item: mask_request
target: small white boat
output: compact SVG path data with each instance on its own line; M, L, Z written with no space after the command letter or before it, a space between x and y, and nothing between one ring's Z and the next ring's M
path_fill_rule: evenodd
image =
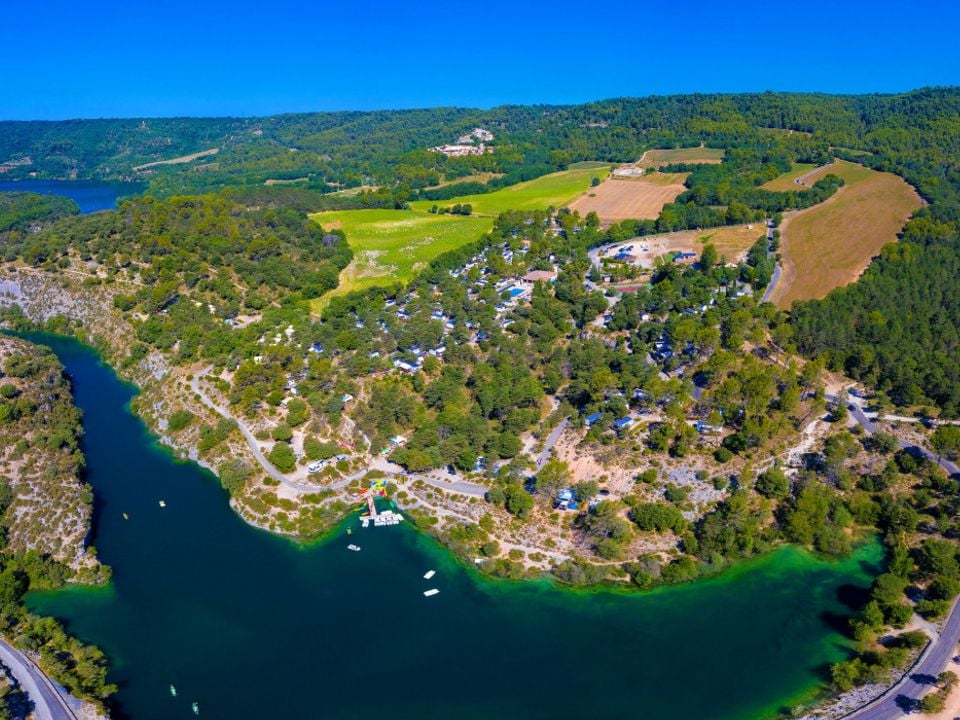
M192 707L193 714L199 716L199 706L197 702L193 702L191 707Z
M428 572L424 574L423 578L426 579L431 579L435 574L435 570L429 570Z
M159 502L159 506L162 508L166 508L166 504L164 500L160 500Z
M349 550L357 552L361 551L361 547L354 544L350 544L347 546Z
M435 589L429 589L422 594L426 597L430 597L435 595L439 593L439 589L433 588Z
M177 696L177 692L175 687L172 683L169 688L171 696L175 697Z

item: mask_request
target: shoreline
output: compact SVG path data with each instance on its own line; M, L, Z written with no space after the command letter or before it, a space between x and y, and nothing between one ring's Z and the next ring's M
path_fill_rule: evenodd
M449 548L436 533L432 532L432 526L421 526L403 506L403 501L393 497L394 501L404 516L404 521L420 534L430 538L458 561L482 577L510 583L519 583L546 579L556 588L579 592L606 591L619 594L646 594L674 588L694 585L701 581L708 581L733 573L738 574L751 564L760 561L785 548L793 548L825 563L842 563L870 541L871 533L866 533L855 539L849 555L842 557L832 557L791 543L779 542L758 555L737 559L712 572L681 583L656 585L644 588L633 585L627 580L604 579L598 582L579 585L567 583L546 572L515 578L505 577L483 572L478 563L470 562ZM105 357L102 351L81 335L71 335L43 330L24 332L1 330L39 345L27 336L48 336L59 339L67 339L77 343L96 357L99 364L107 369L121 383L132 391L132 396L124 409L142 426L155 450L167 454L175 463L196 464L209 474L227 497L230 509L252 528L283 539L305 549L328 542L342 526L349 522L358 511L353 509L315 536L302 536L267 527L244 514L235 499L221 486L216 471L209 463L198 457L192 457L188 449L174 444L163 431L152 429L145 417L134 409L135 399L141 396L141 388L134 381L125 379ZM90 587L101 587L103 582Z
M856 545L849 556L835 559L827 558L794 545L782 543L755 557L741 559L720 569L715 573L678 584L641 588L628 583L607 580L599 583L581 586L565 583L546 573L541 573L519 578L500 577L486 572L449 548L429 526L421 526L401 509L420 542L430 547L432 553L442 553L443 562L456 564L465 570L470 579L485 591L501 592L506 590L525 588L554 593L558 591L584 596L600 593L611 595L639 597L654 597L668 591L696 592L706 583L727 583L759 565L769 565L777 555L785 552L803 555L825 564L843 563L872 543L869 535ZM133 400L139 392L137 384L122 378L97 348L72 335L60 335L56 333L40 333L54 338L65 338L71 340L96 357L98 363L132 391L131 402L124 407L142 426L154 451L164 453L173 461L179 463L194 462L213 478L217 477L208 464L201 460L182 456L183 449L170 444L167 437L152 430L144 417L135 411ZM345 536L343 530L357 519L356 511L352 510L322 533L314 537L302 539L259 526L236 508L232 498L228 503L233 511L248 525L256 529L290 541L300 549L306 550L325 545L336 538ZM805 697L804 703L814 702L818 699L829 697L829 691L820 681L816 686L805 689L795 697ZM111 592L112 582L101 585L70 588L76 591Z

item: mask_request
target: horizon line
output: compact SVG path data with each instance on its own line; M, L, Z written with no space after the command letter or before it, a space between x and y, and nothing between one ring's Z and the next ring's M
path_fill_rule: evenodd
M515 102L500 103L486 106L478 105L435 105L384 107L362 109L348 108L313 110L291 110L268 113L207 115L185 113L181 114L92 116L67 116L58 118L0 117L0 123L41 123L137 120L215 119L224 120L246 120L265 119L288 115L349 114L371 114L381 112L414 112L428 110L455 110L487 112L503 108L520 107L570 108L617 100L701 96L797 95L841 97L890 97L934 90L960 90L960 84L954 85L927 85L894 91L841 92L780 90L720 91L702 91L671 93L652 93L641 95L618 95L577 102L560 103L544 102L519 103Z

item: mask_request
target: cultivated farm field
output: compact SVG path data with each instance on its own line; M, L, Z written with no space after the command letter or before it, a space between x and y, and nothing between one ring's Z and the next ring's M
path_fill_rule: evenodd
M878 172L853 163L838 160L810 177L810 184L828 173L838 175L847 183L833 196L819 205L787 215L781 227L782 239L782 277L770 299L779 307L788 308L797 300L822 298L832 290L856 280L886 243L895 241L899 232L910 216L922 203L916 191L896 174Z
M326 229L339 229L344 232L355 255L353 262L341 273L340 285L333 293L343 293L393 281L405 282L434 257L477 239L492 228L493 220L488 217L428 214L410 210L367 209L315 213L310 217Z
M488 194L461 196L442 201L419 200L411 203L411 210L425 212L435 205L443 207L468 203L472 205L474 215L486 215L494 217L507 210L526 210L545 209L551 206L559 208L567 205L578 196L588 190L592 179L596 177L602 180L608 173L609 165L605 164L599 168L592 167L573 169L549 174L532 180L509 186Z
M627 219L654 219L658 217L664 205L672 201L687 188L683 185L684 174L654 174L632 179L609 178L580 197L571 204L569 208L585 216L590 212L596 212L602 224L614 223Z
M658 167L675 163L708 164L714 164L722 162L724 155L724 149L700 147L692 148L658 149L646 151L636 164L640 167Z
M507 210L530 210L564 206L588 189L593 178L606 176L610 164L604 164L600 167L579 168L548 175L483 195L469 195L442 201L414 201L409 210L374 209L316 212L309 217L327 229L341 229L355 255L353 262L341 273L338 289L314 301L314 311L320 311L328 298L334 295L394 282L407 282L431 260L439 255L478 239L492 228L494 217ZM432 206L448 207L458 203L471 203L474 213L470 216L428 213Z

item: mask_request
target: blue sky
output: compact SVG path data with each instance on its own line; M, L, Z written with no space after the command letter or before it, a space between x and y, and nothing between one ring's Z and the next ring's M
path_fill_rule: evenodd
M823 1L785 2L727 2L638 0L444 3L433 0L380 2L376 0L147 1L8 0L3 10L4 48L0 76L0 119L196 115L261 115L289 111L416 107L446 105L487 107L505 103L578 102L614 96L723 91L889 92L929 85L960 84L960 5L952 2Z

